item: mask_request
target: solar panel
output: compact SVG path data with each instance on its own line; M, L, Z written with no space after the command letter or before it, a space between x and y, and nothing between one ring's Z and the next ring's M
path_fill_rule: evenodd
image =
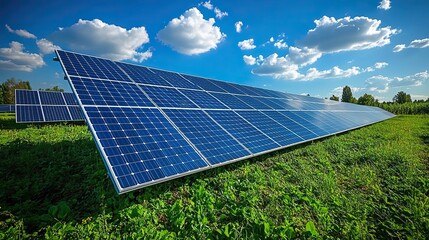
M15 112L15 106L12 104L0 104L0 113L11 112Z
M60 50L56 50L57 55L72 88L75 98L80 106L117 192L122 193L236 161L304 142L338 133L387 119L395 115L377 108L337 102L258 88L140 66L117 62ZM44 107L41 114L33 113L32 117L37 118L44 117L43 112L53 110ZM68 110L71 115L78 109L74 106ZM59 111L51 111L60 116L66 113ZM74 99L63 98L67 104Z
M83 121L84 119L83 113L80 108L73 93L54 92L48 91L26 90L18 89L15 91L16 113L16 123L49 122L76 121Z

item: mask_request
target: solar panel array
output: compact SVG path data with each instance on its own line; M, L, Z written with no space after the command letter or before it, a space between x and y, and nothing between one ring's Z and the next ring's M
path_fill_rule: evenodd
M15 105L11 104L0 104L0 113L11 112L15 112Z
M58 50L57 55L73 90L82 108L89 127L117 191L121 193L254 156L296 144L353 129L390 118L394 115L378 108L343 103L252 87L129 64Z
M75 121L82 121L85 119L73 93L69 93L49 91L28 90L16 89L15 93L16 115L16 122L19 123L52 122Z

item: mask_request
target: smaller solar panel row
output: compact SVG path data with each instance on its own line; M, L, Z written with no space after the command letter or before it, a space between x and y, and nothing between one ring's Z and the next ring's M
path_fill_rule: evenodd
M17 89L15 92L16 114L16 123L35 122L51 122L74 121L84 121L84 116L73 94L71 93L53 92L47 91L27 90Z
M15 112L15 105L11 104L0 104L0 113L11 112Z

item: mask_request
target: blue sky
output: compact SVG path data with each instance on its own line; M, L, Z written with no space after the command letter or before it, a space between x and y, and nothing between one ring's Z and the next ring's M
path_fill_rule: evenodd
M31 82L33 89L52 87L56 84L70 92L68 84L63 78L61 66L52 60L56 48L78 52L141 65L282 91L319 97L328 97L334 94L341 95L342 86L349 85L357 97L369 92L381 101L390 101L399 90L410 93L413 99L425 99L429 97L429 33L428 22L429 2L425 0L405 1L385 0L363 1L239 1L171 1L161 0L139 1L54 1L48 2L16 1L2 1L0 25L0 82L12 77Z

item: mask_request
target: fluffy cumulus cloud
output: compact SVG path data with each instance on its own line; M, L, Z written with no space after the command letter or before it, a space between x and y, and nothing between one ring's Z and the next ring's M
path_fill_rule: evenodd
M397 77L391 78L380 75L374 76L366 80L366 88L370 91L381 93L387 92L390 88L403 87L414 87L423 85L425 81L429 78L429 74L427 70L423 72L421 72L403 77Z
M54 50L61 49L59 46L55 45L51 42L49 40L42 38L44 39L37 40L36 43L40 51L40 53L44 55L47 54L54 52Z
M0 70L17 71L21 71L30 72L37 68L44 66L45 64L40 54L24 52L24 47L21 43L13 41L9 44L9 48L0 48Z
M355 66L347 69L341 69L337 65L327 70L319 70L315 68L310 68L304 73L299 71L304 67L313 64L325 54L329 54L346 51L370 49L376 47L380 47L390 43L390 37L399 31L388 27L380 27L382 21L365 17L348 17L337 19L325 16L315 21L316 27L308 31L306 36L298 44L299 47L291 46L287 55L279 57L276 53L272 54L265 58L259 59L253 62L243 58L246 64L255 66L251 73L258 75L271 76L277 79L302 80L312 80L320 78L345 78L357 75L366 72L370 72L387 66L387 63L377 63L373 66L363 68ZM284 34L281 34L276 41L272 36L268 43L276 42L273 45L279 48L286 48L287 44L283 40ZM249 62L254 64L248 64Z
M249 39L245 40L238 42L238 47L242 50L248 50L256 48L256 46L254 44L254 39Z
M211 1L209 0L210 1L203 2L198 5L201 5L206 8L210 10L213 10L214 7L213 6L211 3Z
M424 38L426 39L421 39L413 40L407 47L405 44L401 44L397 45L393 48L393 52L399 52L407 48L424 48L429 47L429 38Z
M321 54L313 49L304 48L303 50L295 47L291 47L288 56L280 57L275 53L265 58L261 56L257 59L251 55L249 56L243 56L244 62L248 65L257 65L252 71L253 74L263 76L271 76L276 79L298 80L303 81L309 81L317 79L346 78L361 74L365 72L374 71L374 69L379 69L387 66L387 63L381 62L376 63L372 67L362 68L354 66L346 69L343 69L337 66L327 70L319 70L315 68L309 68L304 74L299 71L301 67L314 63L317 59L321 57Z
M377 62L373 65L375 66L368 67L362 71L367 72L372 72L376 70L376 69L380 69L384 68L388 66L388 63L384 62Z
M313 29L309 30L305 38L301 42L302 45L310 48L314 48L323 53L330 53L355 50L360 50L383 46L390 43L390 37L398 32L398 30L387 27L380 28L381 21L376 19L371 19L367 17L348 17L337 19L325 16L320 19L314 21L317 26Z
M147 33L145 27L135 27L128 30L116 25L105 23L99 19L89 20L81 20L69 27L62 27L48 38L62 44L73 51L86 52L94 55L116 60L130 60L138 62L141 62L152 56L152 52L148 50L144 52L139 51L143 46L150 41Z
M169 46L177 52L188 55L195 55L207 52L216 48L219 43L227 36L223 33L222 33L219 27L214 26L215 22L213 18L206 20L201 12L196 8L191 8L178 18L172 19L162 30L158 32L157 37L160 41Z
M382 0L377 7L379 9L385 10L389 10L391 8L391 4L390 0Z
M17 30L12 29L9 25L6 24L5 26L9 32L16 34L19 36L26 38L35 39L36 39L36 36L35 35L31 33L26 30L21 29Z
M228 13L227 12L223 12L218 8L216 7L214 10L216 18L221 19L226 16L228 16Z
M221 11L218 7L216 7L212 4L210 0L208 1L199 3L198 5L201 6L201 5L206 8L213 11L215 14L216 18L221 19L226 16L228 16L228 13L226 12Z
M274 46L278 48L279 49L287 48L288 46L286 42L284 42L284 39L280 39L274 43Z
M241 21L239 21L235 23L235 28L237 33L240 33L242 30L243 22Z
M243 57L243 61L248 65L255 65L256 63L256 58L251 55L244 55Z

